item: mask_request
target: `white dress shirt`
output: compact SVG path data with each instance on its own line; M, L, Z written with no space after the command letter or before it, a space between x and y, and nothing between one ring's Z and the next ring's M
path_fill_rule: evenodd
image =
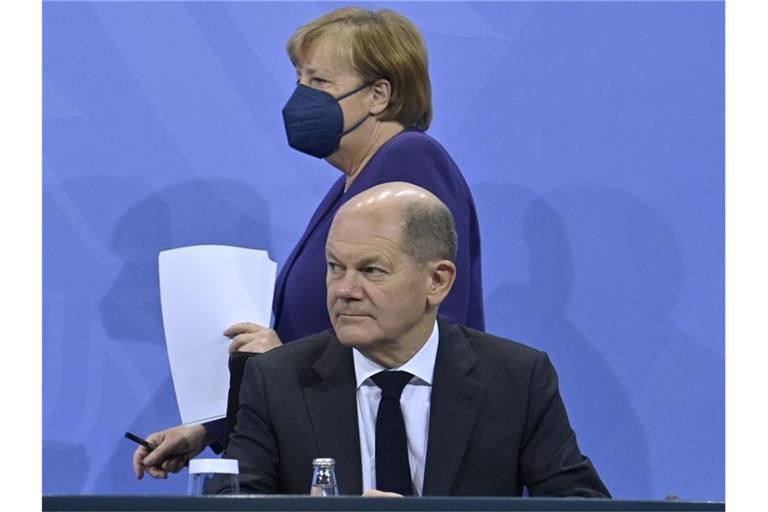
M414 491L414 495L422 495L427 449L432 384L439 334L436 321L432 332L424 345L412 358L399 367L391 369L409 372L414 376L404 388L400 401L406 431L409 463ZM356 393L361 454L363 490L376 489L375 430L377 413L382 391L369 377L387 369L368 359L357 350L353 348L353 356L357 387Z

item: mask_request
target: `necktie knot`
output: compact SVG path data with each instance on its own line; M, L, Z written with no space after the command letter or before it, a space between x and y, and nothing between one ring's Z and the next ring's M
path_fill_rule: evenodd
M414 375L404 371L382 371L372 376L371 378L374 382L382 391L382 399L392 399L399 400L404 388Z

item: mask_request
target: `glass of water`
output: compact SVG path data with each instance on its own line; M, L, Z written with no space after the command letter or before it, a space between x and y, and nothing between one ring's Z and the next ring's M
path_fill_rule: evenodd
M201 496L209 494L239 494L240 489L238 460L234 459L193 459L189 461L189 477L187 495L192 496Z

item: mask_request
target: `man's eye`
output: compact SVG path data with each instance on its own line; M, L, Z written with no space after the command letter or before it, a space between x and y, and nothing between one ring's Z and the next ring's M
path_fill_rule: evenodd
M323 85L328 83L328 81L324 79L316 77L315 77L311 79L312 83L319 85Z
M338 272L340 269L340 265L339 265L336 263L332 262L328 262L328 270L331 272Z
M377 267L373 267L369 266L370 267L365 267L364 272L367 274L376 276L377 275L382 275L385 273L383 269Z

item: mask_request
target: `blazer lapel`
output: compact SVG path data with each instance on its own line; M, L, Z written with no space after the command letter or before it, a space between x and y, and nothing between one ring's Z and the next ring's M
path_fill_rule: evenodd
M432 392L428 442L423 495L448 495L458 471L485 395L485 386L468 375L479 359L459 329L443 321L438 321L440 337L436 359Z
M316 383L304 389L304 396L321 457L333 457L336 461L336 475L340 493L359 495L362 491L362 474L356 398L356 383L351 349L343 347L334 336L325 351L317 361L313 368L320 378Z

